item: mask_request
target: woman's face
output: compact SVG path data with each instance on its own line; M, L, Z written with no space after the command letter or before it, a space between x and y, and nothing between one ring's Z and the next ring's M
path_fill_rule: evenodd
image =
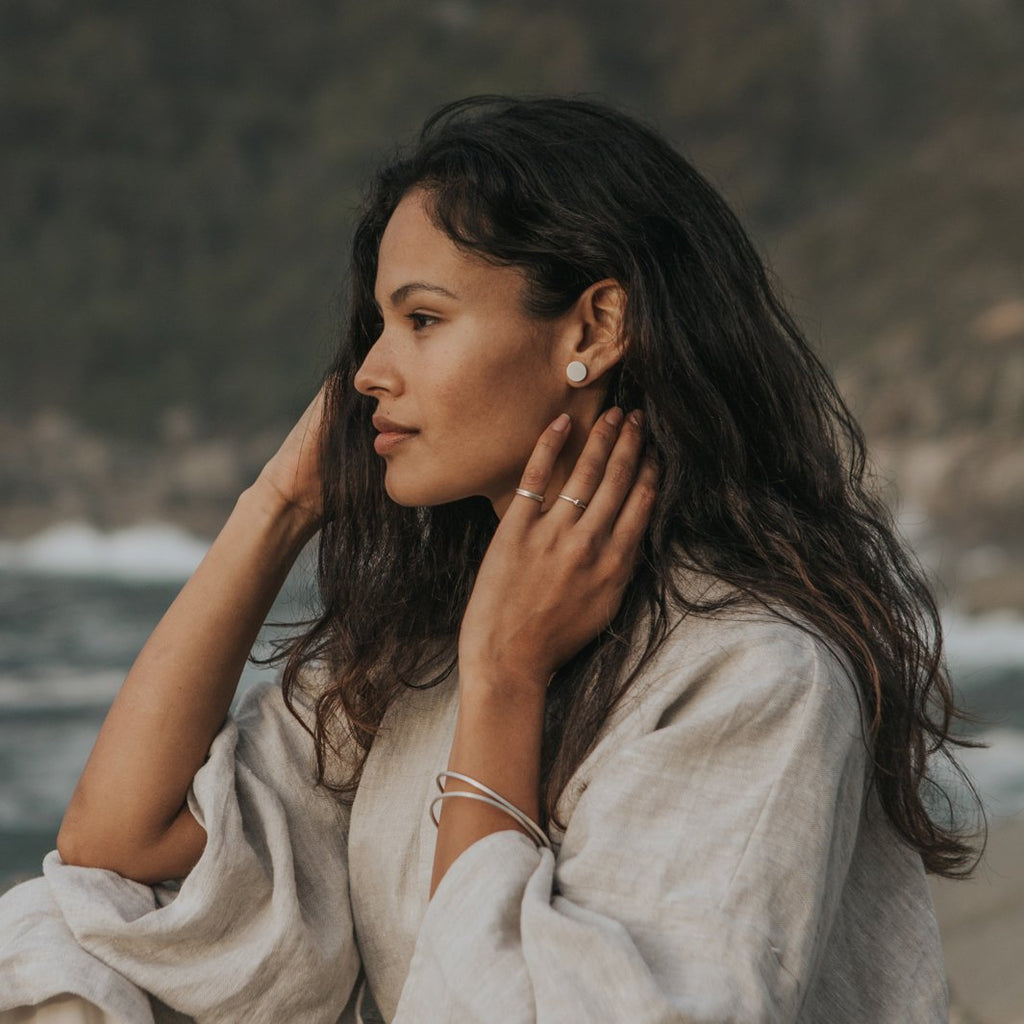
M462 251L429 220L422 192L413 191L400 201L381 240L375 291L383 322L383 329L355 375L356 390L377 400L374 421L379 431L374 446L386 463L385 487L390 497L401 505L435 505L475 495L489 497L500 515L508 504L541 431L570 404L570 390L557 352L561 322L536 320L524 314L521 301L525 278L519 269L492 266Z

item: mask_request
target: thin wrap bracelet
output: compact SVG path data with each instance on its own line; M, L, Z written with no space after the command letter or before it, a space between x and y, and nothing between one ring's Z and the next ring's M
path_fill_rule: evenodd
M436 783L442 794L430 803L430 815L436 827L439 823L434 813L435 806L444 799L450 797L471 798L498 808L517 821L526 831L538 847L551 849L551 844L544 830L524 812L498 793L477 780L458 772L443 771L436 778ZM444 780L450 777L478 789L481 793L469 793L457 790L450 792L444 791Z

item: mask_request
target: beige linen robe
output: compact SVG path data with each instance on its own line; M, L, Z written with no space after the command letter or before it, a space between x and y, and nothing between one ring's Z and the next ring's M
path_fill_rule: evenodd
M41 1000L73 991L123 1021L278 1022L353 1022L374 999L384 1020L398 1024L572 1022L659 1024L790 1022L821 1024L904 1024L946 1021L948 1012L940 943L920 858L898 840L867 784L869 761L856 691L840 661L816 637L763 611L684 618L637 681L560 800L566 832L551 831L556 852L540 851L516 830L490 834L459 856L428 903L435 833L427 809L447 760L457 712L457 680L405 694L389 711L369 757L351 813L313 785L309 738L283 708L278 688L260 687L218 736L189 796L194 811L209 833L207 849L178 892L130 883L109 872L68 867L51 853L41 879L20 885L0 901L0 1010Z

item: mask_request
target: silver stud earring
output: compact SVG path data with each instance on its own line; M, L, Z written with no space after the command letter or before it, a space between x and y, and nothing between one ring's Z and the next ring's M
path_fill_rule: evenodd
M574 360L567 365L566 372L567 378L574 383L581 383L587 376L588 371L586 365L582 361Z

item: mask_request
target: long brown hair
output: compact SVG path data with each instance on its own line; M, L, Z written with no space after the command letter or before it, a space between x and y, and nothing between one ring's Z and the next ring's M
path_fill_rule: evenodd
M322 468L327 520L320 537L318 569L322 614L283 648L285 696L291 703L305 665L324 662L330 682L316 694L315 748L320 781L329 776L347 734L363 754L356 769L331 785L351 796L384 711L405 686L434 686L452 672L458 627L497 518L483 497L425 509L397 506L384 494L382 461L371 450L373 401L355 391L352 378L382 328L373 293L381 234L400 199L414 186L426 189L437 224L459 245L500 265L520 266L527 276L526 312L540 318L563 314L591 282L614 277L626 291L628 351L609 384L608 402L644 409L651 447L661 470L659 498L635 574L611 626L560 669L550 685L542 761L543 807L553 817L558 796L595 741L599 729L680 613L707 613L739 600L759 602L815 629L850 660L869 722L876 791L895 828L933 873L966 875L977 857L966 832L938 812L928 792L942 792L929 766L944 757L957 773L950 727L957 713L942 658L940 616L919 568L900 542L884 504L866 487L864 438L832 381L773 290L762 262L724 200L657 133L604 105L565 99L521 101L485 96L448 105L427 121L416 145L377 173L354 237L349 324L327 378L326 432ZM734 597L698 603L676 586L679 569L688 567L727 582Z

